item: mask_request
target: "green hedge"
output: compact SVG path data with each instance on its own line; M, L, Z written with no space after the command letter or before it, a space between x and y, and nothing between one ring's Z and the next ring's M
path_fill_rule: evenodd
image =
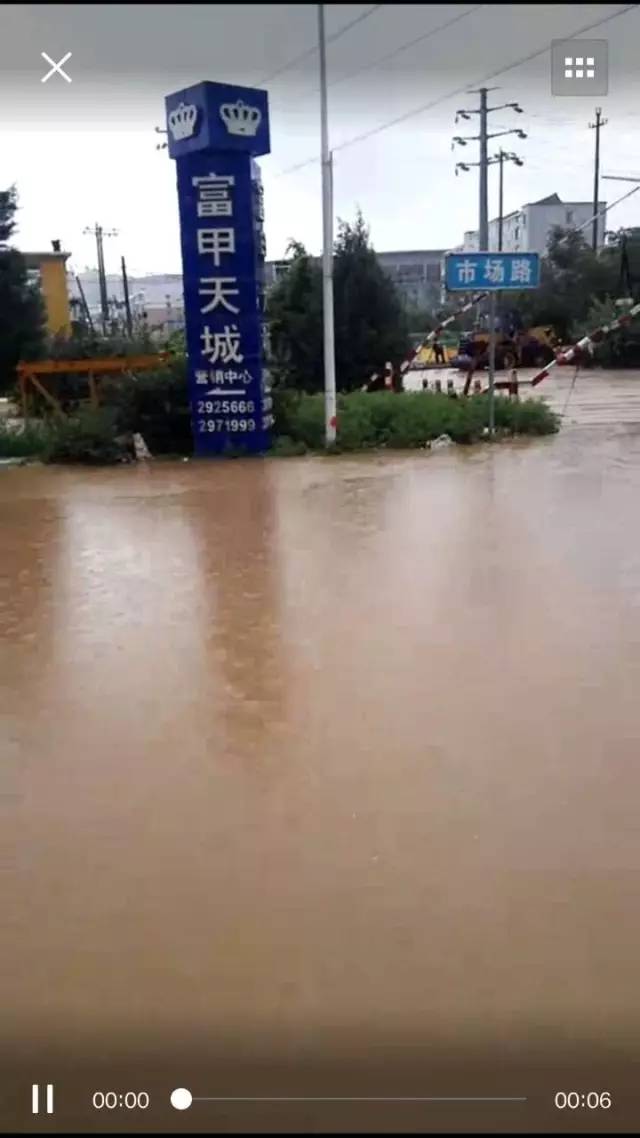
M141 375L135 382L123 379L105 387L105 405L100 411L82 410L64 420L53 418L19 432L0 425L0 457L37 456L49 462L113 463L129 459L133 454L132 435L139 431L153 455L189 455L193 453L190 416L183 365L178 361L161 371ZM380 448L407 449L422 447L444 433L455 442L465 444L485 438L489 414L488 397L480 396L452 399L446 395L427 392L397 394L382 392L338 395L338 425L336 451L351 452ZM277 388L273 394L275 420L273 456L286 456L324 450L324 396L308 395ZM544 435L557 431L559 421L542 401L520 401L498 396L495 403L495 423L500 436L517 434Z
M489 421L489 402L486 396L453 399L445 395L426 392L398 394L380 393L356 393L338 397L337 450L352 451L385 447L401 449L424 447L428 442L446 433L456 443L471 443L481 439ZM324 400L322 395L300 395L287 391L275 391L274 396L275 434L312 450L321 450L324 446ZM495 401L495 420L498 433L544 435L558 431L559 420L543 402L535 400L520 401L498 396Z

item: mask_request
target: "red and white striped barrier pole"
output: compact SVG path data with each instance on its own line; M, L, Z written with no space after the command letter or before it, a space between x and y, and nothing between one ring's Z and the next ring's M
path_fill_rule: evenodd
M531 384L532 388L541 383L558 364L571 362L578 351L600 343L607 335L631 322L634 317L640 314L640 303L638 303L611 323L600 327L580 340L572 347L565 351L558 353L555 359L533 377Z
M447 327L451 324L461 315L467 312L488 295L486 291L474 295L470 301L466 303L458 309L428 334L426 338L418 344L400 365L400 373L403 374L408 370L421 350L426 347L434 341L443 329Z
M433 342L444 328L448 327L461 315L467 312L487 296L488 292L482 292L474 295L470 301L464 304L428 334L411 352L400 365L400 376L404 375L409 369L421 350ZM377 379L377 375L373 374L370 379L370 383ZM387 387L387 378L385 369L385 387ZM366 390L368 385L364 384L362 390ZM391 367L387 363L386 368Z

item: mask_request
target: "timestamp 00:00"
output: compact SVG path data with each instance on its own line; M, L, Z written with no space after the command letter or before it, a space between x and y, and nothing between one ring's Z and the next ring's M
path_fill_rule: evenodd
M150 1097L148 1093L144 1091L140 1092L128 1091L123 1093L119 1093L112 1091L104 1092L98 1091L93 1094L92 1099L92 1104L95 1109L100 1110L104 1108L108 1110L112 1110L123 1107L129 1110L138 1109L147 1109L150 1103Z
M592 1110L599 1109L609 1109L612 1105L612 1101L610 1092L597 1092L595 1091L583 1092L572 1091L568 1092L560 1091L555 1094L554 1101L555 1108L562 1110L566 1108L573 1110L585 1107Z

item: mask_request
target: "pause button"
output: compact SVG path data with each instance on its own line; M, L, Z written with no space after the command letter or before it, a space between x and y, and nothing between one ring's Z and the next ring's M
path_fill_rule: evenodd
M54 1110L54 1089L52 1084L46 1084L46 1095L45 1102L47 1114L53 1114ZM32 1084L32 1114L36 1114L40 1113L40 1086L37 1084Z

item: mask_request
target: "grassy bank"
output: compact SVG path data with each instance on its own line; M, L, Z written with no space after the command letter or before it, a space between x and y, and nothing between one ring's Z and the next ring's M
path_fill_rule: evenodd
M188 455L192 454L190 420L185 388L173 373L144 377L144 381L134 385L129 381L109 388L107 405L99 411L82 410L64 419L47 419L19 431L0 422L0 457L35 457L47 462L110 464L133 457L132 434L139 431L153 455ZM396 394L381 392L373 394L355 393L338 397L337 452L421 448L445 433L458 444L468 444L485 439L490 407L486 396L453 399L445 395L427 392ZM324 396L308 395L282 390L274 392L274 457L324 450ZM500 396L496 398L495 417L498 436L553 434L558 428L558 420L545 404L539 401L519 401Z

